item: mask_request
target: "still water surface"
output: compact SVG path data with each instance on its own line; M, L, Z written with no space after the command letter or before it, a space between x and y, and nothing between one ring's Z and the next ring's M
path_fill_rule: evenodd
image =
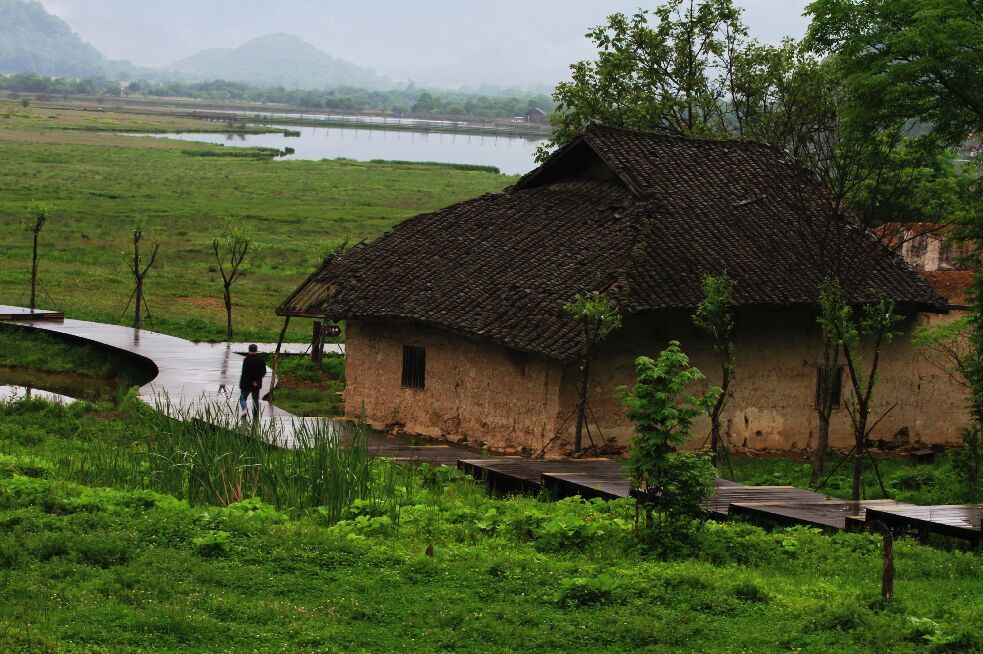
M440 132L406 131L338 127L275 127L281 129L300 131L300 137L287 137L282 134L239 134L205 133L161 134L155 137L210 143L238 147L263 147L279 149L294 148L294 153L281 158L289 160L313 160L345 158L363 161L377 159L470 164L496 166L503 174L523 174L535 167L534 157L536 149L543 140L510 136L456 134Z
M0 366L0 402L9 402L28 397L43 399L61 404L71 403L76 398L99 402L109 402L114 404L122 397L127 388L127 383L118 380L100 379L82 376L71 373L56 373L23 368Z

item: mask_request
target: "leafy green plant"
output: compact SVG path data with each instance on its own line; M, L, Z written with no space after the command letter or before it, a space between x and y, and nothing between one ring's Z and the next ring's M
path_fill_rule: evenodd
M965 488L965 497L968 502L978 502L981 497L981 476L983 476L983 439L981 435L980 426L974 425L963 430L962 435L962 444L951 451L952 463L953 468L959 480Z
M635 428L625 468L643 511L646 526L652 526L656 514L669 518L697 515L700 511L700 505L712 492L715 469L705 457L675 451L688 439L694 418L707 413L717 400L720 388L713 388L698 397L685 390L692 384L703 381L706 377L696 368L690 366L688 357L682 352L677 341L672 341L656 361L644 356L636 359L636 385L631 389L620 387L621 399Z
M32 201L28 206L23 224L25 229L32 233L33 243L31 269L31 287L29 308L33 311L36 307L36 295L39 259L39 240L41 232L53 213L53 207L47 203Z
M853 430L854 444L852 449L853 461L852 500L859 501L862 486L863 462L866 451L866 443L879 421L872 419L872 404L882 348L892 340L895 335L894 328L902 319L895 311L894 303L881 293L877 301L863 305L859 315L849 303L842 285L835 278L825 278L821 285L819 298L821 309L818 320L824 334L831 334L842 351L846 362L852 393L846 400L846 407ZM861 343L866 340L871 351L869 361L865 361L860 351Z
M771 597L767 590L757 583L746 581L742 581L735 585L733 591L735 597L742 601L750 603L765 603L770 601Z
M611 601L619 589L619 584L614 576L604 573L591 577L573 577L560 579L560 588L554 597L556 603L565 606L590 606Z
M218 530L214 530L202 536L198 537L191 540L197 554L206 557L215 557L224 555L229 552L230 542L230 536L229 532Z
M233 312L232 287L254 267L262 253L262 249L252 231L232 218L226 218L220 232L213 237L211 245L213 254L222 279L223 299L226 315L226 341L233 342Z

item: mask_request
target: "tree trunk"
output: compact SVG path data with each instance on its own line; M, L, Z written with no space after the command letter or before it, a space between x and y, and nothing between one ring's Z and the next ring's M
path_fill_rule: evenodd
M136 277L135 302L135 312L134 323L136 328L141 328L142 322L142 317L143 293L142 289L143 281L142 277Z
M883 557L882 580L882 598L886 600L891 600L894 595L894 583L895 573L893 553L893 534L885 523L879 520L870 522L871 529L878 531L882 536L883 540L882 559Z
M582 434L585 418L587 399L589 372L590 365L589 358L585 358L582 368L582 373L577 414L574 443L574 449L575 453L580 453L582 449Z
M852 483L851 500L856 501L860 500L862 481L862 476L863 456L865 452L865 441L867 418L867 411L865 407L861 406L857 410L860 415L855 430L855 450L852 474Z
M862 446L855 451L854 457L852 475L852 480L851 501L860 501L860 490L862 478L862 465L861 450Z
M838 346L826 339L824 350L823 363L818 372L817 405L818 423L817 441L813 451L810 484L815 485L823 475L826 461L829 451L829 432L831 415L834 405L832 394L835 377L839 375Z
M320 321L314 321L312 327L311 358L313 362L320 364L323 359L323 340L324 336L322 324Z
M33 312L36 308L36 289L38 265L38 249L39 233L35 230L33 238L33 247L32 264L31 281L30 310Z
M715 467L718 463L719 433L720 433L718 421L718 417L715 414L712 418L713 422L711 438L711 464Z
M712 465L716 466L718 462L718 454L721 438L720 421L720 417L724 408L730 384L730 375L728 371L728 365L724 363L722 371L722 376L721 393L714 405L711 414L711 461Z
M275 350L270 385L270 389L267 396L267 401L272 405L274 392L277 384L278 362L281 349L290 321L289 314L285 319L283 326L280 332Z
M231 289L227 284L224 288L224 303L226 311L227 322L226 337L227 342L231 343L233 339L232 312Z
M824 472L826 456L829 448L829 425L830 417L829 413L820 408L818 412L819 422L817 437L817 442L813 452L810 485L816 485Z

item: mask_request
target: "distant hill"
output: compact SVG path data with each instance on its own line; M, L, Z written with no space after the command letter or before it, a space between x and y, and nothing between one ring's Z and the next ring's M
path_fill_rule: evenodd
M0 0L0 73L13 73L30 72L53 76L82 76L103 74L105 61L101 53L83 40L62 20L46 12L41 4L33 0Z
M377 88L390 85L388 81L367 68L363 68L342 59L334 58L296 36L280 33L256 38L234 49L209 49L173 64L170 69L205 79L217 78L263 86L280 86L293 89L323 89L340 86L352 86L366 88Z

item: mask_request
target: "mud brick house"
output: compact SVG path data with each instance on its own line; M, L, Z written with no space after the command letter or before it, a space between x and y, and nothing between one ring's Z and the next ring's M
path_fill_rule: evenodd
M689 315L701 298L701 275L725 270L736 280L737 370L726 426L731 444L750 451L790 451L809 447L816 431L815 392L821 341L814 315L819 269L811 263L828 251L851 252L851 261L876 261L854 301L871 300L875 291L888 295L906 315L905 332L885 349L878 391L879 409L897 403L874 435L896 446L953 441L966 421L963 390L927 361L909 339L912 329L922 321L947 319L948 303L920 273L865 232L843 219L824 231L820 246L801 226L812 219L810 202L790 202L822 190L779 151L754 143L703 141L592 127L510 188L406 220L378 239L329 258L277 309L280 315L346 321L347 357L345 403L349 417L364 415L373 426L484 444L500 450L538 450L558 432L568 440L574 425L567 419L576 402L578 330L561 307L578 292L599 289L618 302L624 315L623 327L604 343L594 363L590 392L594 426L623 443L632 433L614 389L634 382L633 360L640 354L656 355L670 339L678 339L693 361L713 378L717 367L709 341L693 328ZM830 435L834 446L850 442L846 408L836 410ZM704 441L703 425L694 434L695 445Z

